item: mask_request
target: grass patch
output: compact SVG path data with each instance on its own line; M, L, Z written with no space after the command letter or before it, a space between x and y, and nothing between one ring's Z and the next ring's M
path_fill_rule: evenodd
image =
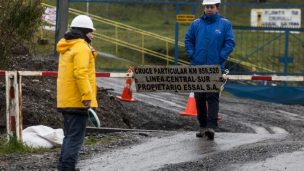
M111 144L111 143L116 141L122 138L121 136L115 135L104 135L106 136L98 137L94 136L90 136L86 137L84 144L87 145L97 145L95 144L107 145Z
M0 154L18 154L35 153L41 153L54 151L54 149L42 148L33 148L17 140L16 137L11 137L9 141L6 140L8 139L2 138L0 140Z

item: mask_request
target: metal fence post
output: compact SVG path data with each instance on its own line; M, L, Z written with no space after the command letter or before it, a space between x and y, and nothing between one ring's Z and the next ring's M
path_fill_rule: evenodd
M284 75L287 75L288 74L288 70L289 56L289 30L285 30L285 46L284 61Z
M5 78L6 76L6 110L7 130L8 138L9 140L12 136L18 138L16 139L21 141L22 139L22 125L19 123L22 123L22 119L20 113L20 105L19 101L20 99L18 79L18 72L16 71L6 71Z
M144 34L142 34L142 44L141 42L142 48L142 65L144 65L145 61L145 53L144 48L145 44L144 41Z
M179 46L178 48L179 34L179 22L176 21L175 32L175 55L174 64L177 65L178 63L178 54ZM178 2L176 5L176 15L180 13L180 8Z
M168 59L169 55L169 48L168 41L166 41L166 63L168 67L169 63L169 57Z
M117 57L118 55L118 43L117 45L118 39L118 29L116 25L115 27L115 37L116 41L115 46L115 51Z
M57 43L64 35L67 30L68 24L68 13L69 9L68 8L68 0L57 0L56 3L56 22L55 37L54 52L54 56L57 57L58 55L57 50L56 52L56 47Z

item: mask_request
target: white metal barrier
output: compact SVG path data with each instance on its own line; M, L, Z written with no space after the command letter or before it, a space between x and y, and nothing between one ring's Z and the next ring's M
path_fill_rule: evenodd
M22 116L20 108L21 108L20 97L21 84L19 84L18 75L17 71L6 71L5 73L6 87L6 114L7 126L6 124L8 138L14 136L16 136L18 140L21 140L22 126Z
M275 75L271 76L253 75L227 75L228 80L238 80L243 81L247 80L258 81L289 81L300 82L304 81L304 76L279 76Z
M40 76L57 77L57 72L53 71L4 71L0 70L0 76L5 76L6 86L6 120L7 120L6 124L8 139L13 136L16 136L17 140L22 140L23 121L22 116L22 77L25 76ZM118 73L100 72L96 72L96 77L101 77L124 78L129 78L133 76L133 74L129 72L127 73Z

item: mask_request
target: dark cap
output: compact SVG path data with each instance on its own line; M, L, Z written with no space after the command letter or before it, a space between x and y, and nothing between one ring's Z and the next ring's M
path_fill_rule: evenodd
M85 35L90 32L93 32L93 30L88 28L72 27L72 29L79 30L80 31Z

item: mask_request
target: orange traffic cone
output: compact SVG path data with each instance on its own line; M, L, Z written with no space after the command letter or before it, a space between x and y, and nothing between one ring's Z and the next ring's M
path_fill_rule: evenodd
M132 78L128 78L126 81L126 83L121 96L116 96L117 98L121 100L130 102L134 102L135 100L132 96L132 92L131 88L132 82Z
M182 117L183 116L197 117L197 114L196 101L194 97L194 93L190 93L187 103L185 111L180 113ZM222 116L218 115L218 120L222 120L223 118ZM208 110L208 105L206 102L207 112Z
M197 116L197 112L196 103L194 96L194 93L190 93L189 97L187 102L185 111L180 113L183 116L188 116L195 117Z

